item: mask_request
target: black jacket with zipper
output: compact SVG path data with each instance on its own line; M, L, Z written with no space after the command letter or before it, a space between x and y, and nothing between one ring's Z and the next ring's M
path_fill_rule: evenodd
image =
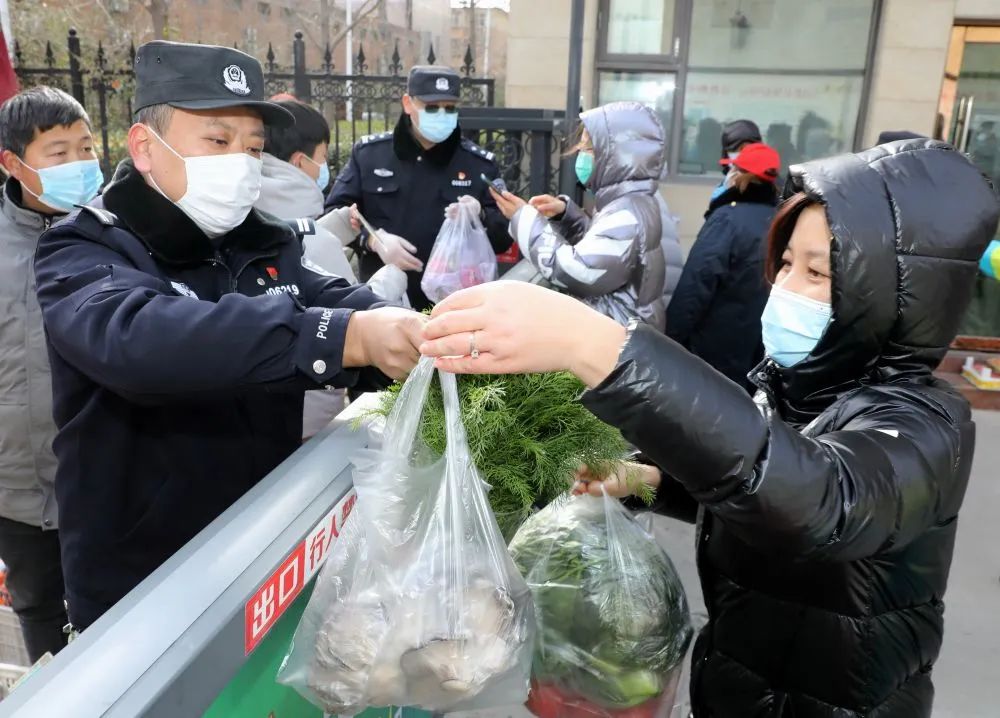
M35 268L52 369L54 415L58 431L53 447L59 462L56 485L70 619L77 628L87 627L301 445L303 390L324 385L349 386L386 380L375 370L344 370L341 365L347 324L352 313L380 302L365 286L353 286L303 260L300 240L288 225L254 210L237 229L210 241L182 211L148 186L130 162L123 162L102 198L50 229L39 241Z
M933 700L932 669L941 647L945 593L961 505L971 470L975 430L967 401L932 375L954 336L968 300L979 257L997 227L998 203L991 186L966 158L941 142L915 139L791 168L792 185L824 206L832 230L831 251L833 321L811 354L797 366L782 370L768 360L754 376L761 390L754 398L669 339L641 327L632 334L612 375L583 400L598 416L612 424L702 505L697 558L709 619L695 647L691 693L696 718L930 718Z

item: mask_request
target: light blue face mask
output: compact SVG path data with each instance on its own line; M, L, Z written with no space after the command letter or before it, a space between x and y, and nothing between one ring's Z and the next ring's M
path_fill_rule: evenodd
M446 112L440 107L436 113L430 113L425 109L418 110L418 132L430 142L441 143L450 137L457 127L458 117L458 112L450 113Z
M25 167L37 173L41 181L42 191L41 195L36 195L22 183L22 188L48 207L61 212L71 212L76 205L85 204L95 197L104 181L103 174L97 159L77 161L40 169L36 169L21 161Z
M825 332L832 319L832 306L774 286L761 318L762 337L766 355L782 367L791 367L805 359L813 350Z
M319 174L315 181L320 190L324 190L329 184L331 178L329 166L325 163L317 163L311 158L303 154L304 157L311 163L319 168Z
M586 187L593 174L594 164L594 154L587 152L578 152L575 162L575 171L580 183Z

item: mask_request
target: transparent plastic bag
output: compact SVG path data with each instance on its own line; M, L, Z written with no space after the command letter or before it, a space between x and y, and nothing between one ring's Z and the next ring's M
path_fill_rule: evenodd
M498 273L496 257L480 219L470 204L459 201L455 218L446 218L437 236L422 278L421 287L426 296L433 302L440 302L451 294L462 289L496 280Z
M303 696L329 713L352 715L370 706L409 705L433 711L466 710L504 705L527 695L534 631L530 591L511 560L487 499L485 486L471 460L459 412L455 375L440 374L447 426L447 446L444 457L434 457L418 438L419 421L434 373L433 360L424 358L409 378L385 426L381 450L367 450L355 460L356 507L322 572L278 675L279 682L295 687Z
M667 554L615 498L565 495L527 520L510 543L510 552L527 581L534 598L538 625L529 709L541 718L666 718L673 710L684 657L693 632L684 588Z

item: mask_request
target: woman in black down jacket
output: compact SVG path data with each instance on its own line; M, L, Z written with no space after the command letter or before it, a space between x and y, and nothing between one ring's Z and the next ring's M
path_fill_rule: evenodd
M570 300L531 286L500 282L454 295L436 308L423 352L440 357L441 368L461 372L573 371L592 388L581 400L598 416L621 429L627 438L703 507L697 558L710 619L695 647L691 692L696 717L929 718L933 697L931 672L943 639L943 602L958 521L972 461L975 431L967 401L931 375L957 331L980 255L997 228L998 201L987 181L963 155L934 140L908 140L791 168L795 195L784 204L773 226L766 271L776 282L763 317L767 359L753 375L759 391L754 399L673 341L647 328L624 329ZM661 473L652 467L645 474L655 485ZM612 477L603 485L614 490L621 482Z
M727 188L711 201L702 227L687 259L673 298L667 310L666 334L733 381L752 391L747 374L762 358L760 318L770 291L764 277L764 251L768 229L773 218L778 197L775 185L781 165L780 157L774 149L761 142L745 145L733 162L736 169L726 178Z

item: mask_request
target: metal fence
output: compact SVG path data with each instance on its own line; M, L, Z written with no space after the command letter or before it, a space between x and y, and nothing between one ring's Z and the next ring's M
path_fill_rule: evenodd
M320 110L331 124L330 167L335 175L346 161L353 144L364 135L393 129L401 111L400 100L405 91L406 79L397 44L388 63L388 74L367 74L369 64L362 45L354 58L355 74L336 73L329 45L319 63L311 66L302 32L296 32L292 41L291 64L282 64L270 43L264 61L265 95L288 93ZM495 79L476 77L470 48L460 69L463 134L494 152L502 175L513 190L524 195L554 191L557 186L562 113L539 110L512 110L495 107ZM20 45L14 44L15 70L23 88L46 83L68 91L85 106L99 135L104 169L108 177L117 163L127 155L126 134L133 121L134 71L135 46L109 53L100 40L91 57L85 57L77 30L68 30L65 54L55 51L49 41L38 66L26 65ZM437 60L432 46L426 59L430 65Z

